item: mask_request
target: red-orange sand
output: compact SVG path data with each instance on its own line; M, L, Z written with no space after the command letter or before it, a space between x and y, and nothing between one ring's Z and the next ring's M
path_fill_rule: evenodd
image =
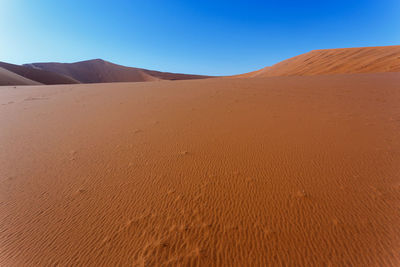
M0 87L0 266L294 266L400 266L400 73L345 75L240 79L215 79L188 81L79 85Z

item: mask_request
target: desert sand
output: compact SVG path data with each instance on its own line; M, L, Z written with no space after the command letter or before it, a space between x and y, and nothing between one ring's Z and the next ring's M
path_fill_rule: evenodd
M242 79L225 78L185 81L161 81L141 83L89 84L0 87L0 266L221 266L400 266L400 73L378 73L374 74L346 74L298 77L281 77Z

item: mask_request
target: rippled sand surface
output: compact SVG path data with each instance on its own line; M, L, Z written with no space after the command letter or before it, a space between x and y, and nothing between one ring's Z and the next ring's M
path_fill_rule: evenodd
M7 266L248 266L400 266L400 77L398 73L240 79L215 79L188 81L77 85L0 87L0 266Z

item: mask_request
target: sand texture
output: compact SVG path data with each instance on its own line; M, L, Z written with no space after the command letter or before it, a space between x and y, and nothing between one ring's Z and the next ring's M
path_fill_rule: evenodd
M238 75L235 77L259 77L282 76L303 76L312 75L350 73L366 73L389 72L400 72L400 46L383 46L381 47L369 47L355 48L333 49L316 50L285 60L274 65L254 72Z
M400 266L400 73L378 73L322 76L239 79L210 79L189 81L42 86L0 87L0 266Z

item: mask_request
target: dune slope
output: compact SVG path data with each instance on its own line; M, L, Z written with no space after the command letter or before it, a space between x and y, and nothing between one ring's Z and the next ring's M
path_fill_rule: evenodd
M0 67L1 67L17 74L31 80L35 81L39 83L48 85L59 84L70 84L79 83L79 82L69 77L45 70L41 70L18 65L11 64L3 62L0 62Z
M208 76L193 75L169 73L148 70L144 69L128 67L111 63L100 59L92 60L71 63L37 63L27 64L26 66L50 71L71 77L83 83L97 83L120 82L137 82L163 80L175 80L198 79L205 78Z
M255 72L239 75L236 77L259 77L282 76L300 76L326 74L353 73L400 72L400 46L386 46L384 47L371 47L353 48L335 49L315 50L280 62L270 67L265 68Z
M31 80L17 74L6 69L0 67L0 86L7 85L37 85L41 84L41 83Z
M400 266L400 104L400 74L393 73L325 76L240 79L210 79L191 81L47 86L4 87L0 89L0 247L0 266L174 266Z

